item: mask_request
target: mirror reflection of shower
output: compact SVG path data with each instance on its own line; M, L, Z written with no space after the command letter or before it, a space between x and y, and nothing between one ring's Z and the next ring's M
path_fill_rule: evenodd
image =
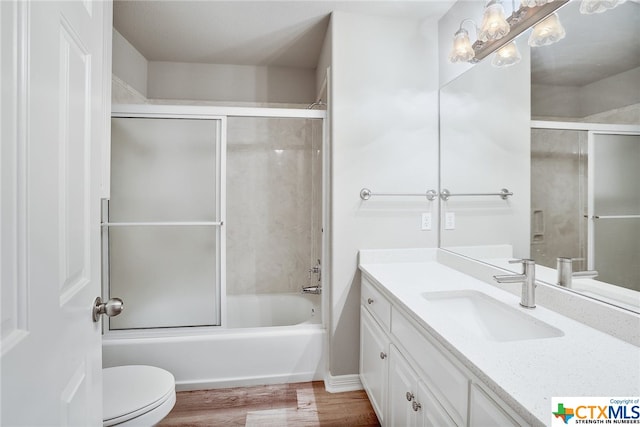
M608 132L590 132L582 130L532 128L531 187L531 207L532 211L531 232L531 256L540 265L555 268L558 258L572 258L574 271L587 270L598 270L597 280L640 292L640 191L637 186L640 177L637 166L640 162L640 135Z

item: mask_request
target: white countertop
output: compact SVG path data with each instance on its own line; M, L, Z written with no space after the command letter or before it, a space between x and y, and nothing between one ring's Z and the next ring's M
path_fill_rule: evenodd
M390 300L412 314L413 318L459 359L471 371L522 417L533 425L548 425L551 419L552 397L593 396L640 396L640 348L540 306L532 310L519 307L519 298L498 288L434 261L416 262L398 262L370 259L361 263L360 268L367 278L377 284ZM430 302L420 296L424 291L474 290L482 292L563 331L564 335L560 337L505 342L489 341L473 334L461 325L437 314Z

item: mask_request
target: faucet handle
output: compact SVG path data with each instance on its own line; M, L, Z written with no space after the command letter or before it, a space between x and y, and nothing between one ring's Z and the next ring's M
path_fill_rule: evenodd
M536 260L524 258L526 259L519 259L509 260L508 262L511 264L522 264L522 268L523 274L529 276L534 277L535 275L535 261Z
M598 277L599 274L597 270L583 270L585 271L573 272L572 275L573 277L580 278L589 278L594 279L592 278Z

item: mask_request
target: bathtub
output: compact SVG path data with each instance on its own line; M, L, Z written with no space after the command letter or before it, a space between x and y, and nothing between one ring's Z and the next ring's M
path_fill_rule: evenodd
M227 328L243 328L298 325L305 323L321 323L320 310L320 295L302 294L279 293L271 294L227 295Z
M107 333L103 338L103 368L131 364L143 364L157 366L168 370L176 377L176 390L190 390L322 380L324 373L324 353L325 331L321 323L320 312L320 295L284 294L261 294L257 295L227 295L227 327L205 327L141 331L120 331Z

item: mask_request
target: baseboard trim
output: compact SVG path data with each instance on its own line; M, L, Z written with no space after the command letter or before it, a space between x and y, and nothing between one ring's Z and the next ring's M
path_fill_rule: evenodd
M357 374L334 376L327 373L324 379L325 387L326 390L331 393L335 393L351 391L362 390L363 388L362 384L360 380L360 376Z

